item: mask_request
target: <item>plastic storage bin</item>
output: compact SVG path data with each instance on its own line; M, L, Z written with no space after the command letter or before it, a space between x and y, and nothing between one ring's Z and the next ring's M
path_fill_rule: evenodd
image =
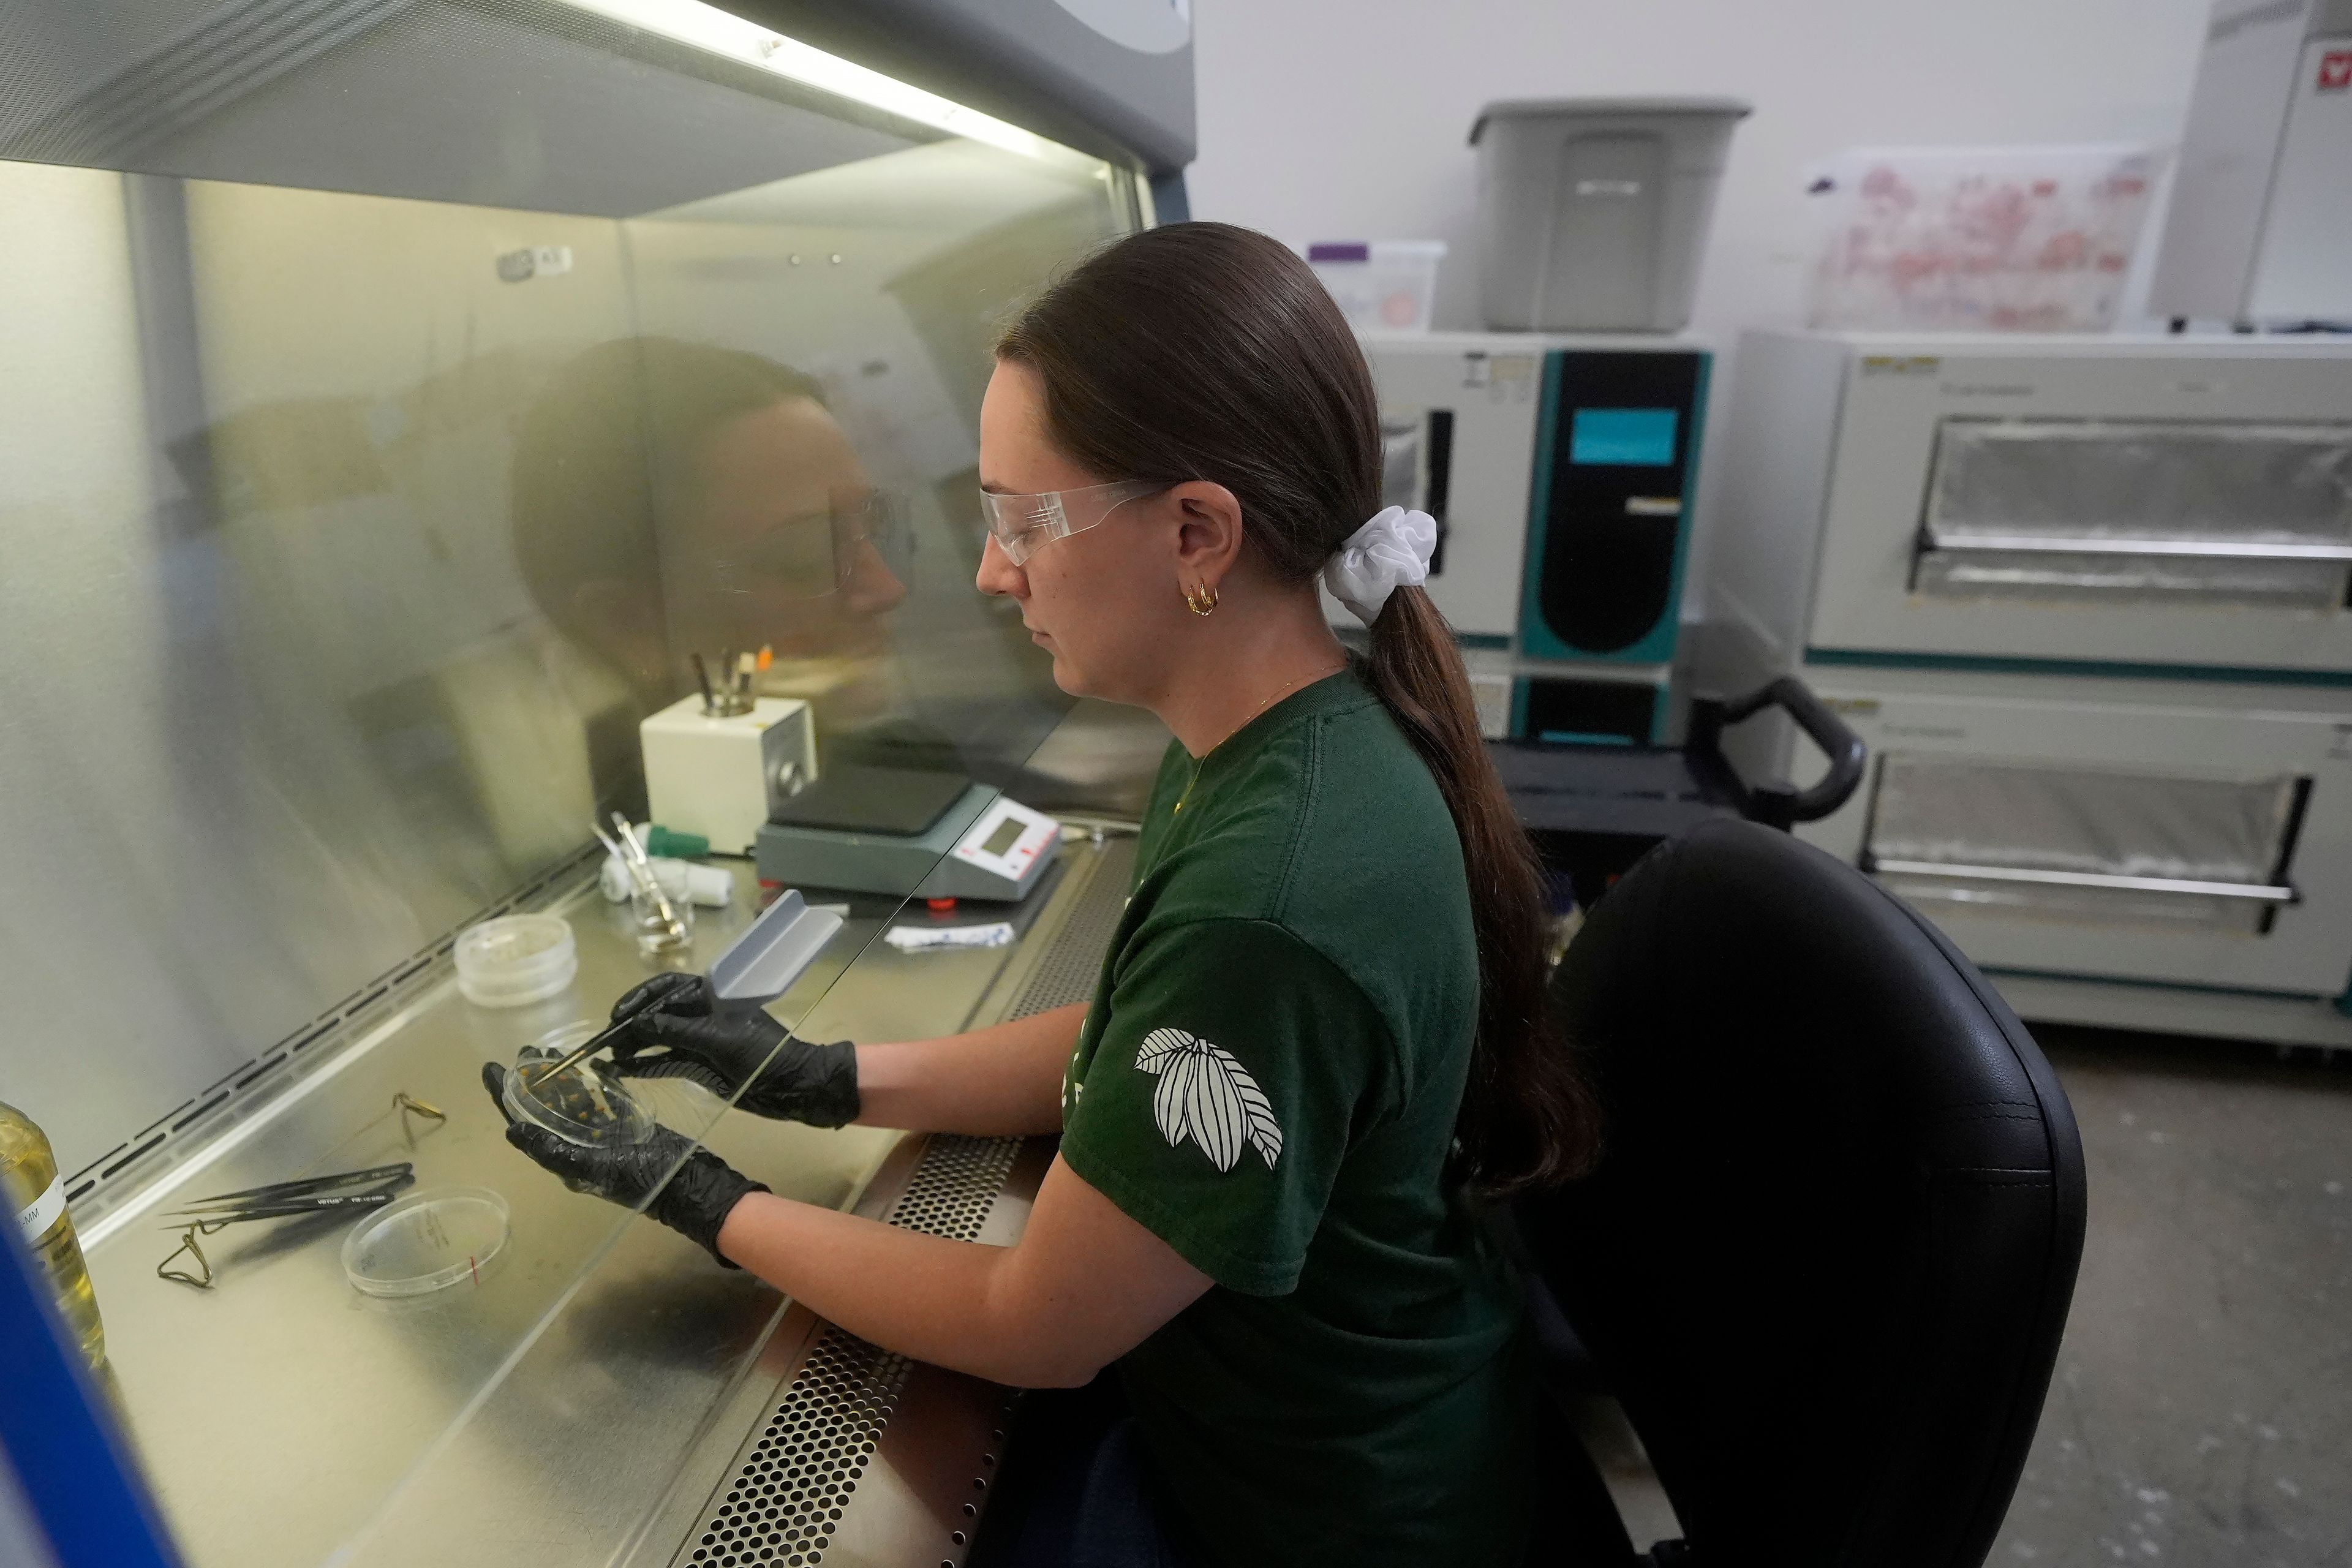
M1308 262L1339 304L1352 327L1364 331L1424 331L1429 329L1438 268L1447 249L1445 242L1432 240L1391 240L1387 241L1317 243L1309 247Z
M2114 323L2161 161L2155 150L2134 144L2082 145L1853 150L1814 170L1807 188L1819 220L1819 255L1807 321L1814 328L1937 331L2105 331Z
M1697 273L1732 132L1751 109L1744 101L1719 98L1507 100L1487 104L1470 131L1477 153L1481 306L1489 330L1555 331L1675 331L1689 321Z

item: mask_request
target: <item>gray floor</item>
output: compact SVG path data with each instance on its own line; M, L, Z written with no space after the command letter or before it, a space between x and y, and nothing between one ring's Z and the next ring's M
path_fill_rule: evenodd
M2081 1126L2090 1179L2090 1223L2077 1293L2044 1415L2005 1529L1989 1561L1997 1567L2126 1563L2188 1568L2352 1568L2352 1063L2282 1062L2265 1049L2053 1027L2038 1031L2064 1083ZM1622 1428L1595 1445L1637 1545L1675 1533L1671 1509Z

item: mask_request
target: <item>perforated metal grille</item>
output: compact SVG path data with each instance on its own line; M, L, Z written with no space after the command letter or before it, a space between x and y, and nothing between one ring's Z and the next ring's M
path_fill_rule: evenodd
M1007 1019L1020 1018L1093 997L1101 965L1129 897L1136 850L1134 838L1107 841L1093 875L1053 944L1024 985Z
M794 1568L819 1563L902 1389L911 1363L837 1330L827 1330L782 1401L688 1555L691 1563L723 1568L768 1563Z
M710 1568L811 1568L819 1563L907 1382L910 1361L828 1326L793 1384L771 1411L766 1425L688 1552L687 1562ZM887 1224L961 1240L976 1240L1019 1152L1020 1139L932 1136L908 1185L887 1215Z
M914 1176L887 1215L887 1223L918 1231L963 1240L976 1240L1019 1150L1021 1140L1012 1137L985 1138L942 1134L932 1136Z

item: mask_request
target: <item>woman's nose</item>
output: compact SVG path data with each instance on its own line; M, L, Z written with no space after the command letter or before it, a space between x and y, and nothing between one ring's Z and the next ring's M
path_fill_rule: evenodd
M992 532L984 536L982 557L976 576L976 586L984 594L1021 598L1025 596L1025 574L1010 561Z
M897 607L907 596L907 588L870 542L864 542L853 559L853 567L844 586L845 606L856 615L878 616Z

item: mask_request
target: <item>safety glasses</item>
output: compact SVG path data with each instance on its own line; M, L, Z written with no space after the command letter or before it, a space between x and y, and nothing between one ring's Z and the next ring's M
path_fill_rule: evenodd
M1009 561L1016 566L1023 564L1046 543L1097 526L1114 510L1128 501L1173 488L1170 482L1130 480L1034 495L980 492L983 522Z
M702 564L714 587L730 593L770 592L794 598L822 598L847 586L870 546L886 569L903 582L911 564L912 535L904 510L895 498L880 492L846 490L835 497L828 510L790 517L759 534L714 549Z

